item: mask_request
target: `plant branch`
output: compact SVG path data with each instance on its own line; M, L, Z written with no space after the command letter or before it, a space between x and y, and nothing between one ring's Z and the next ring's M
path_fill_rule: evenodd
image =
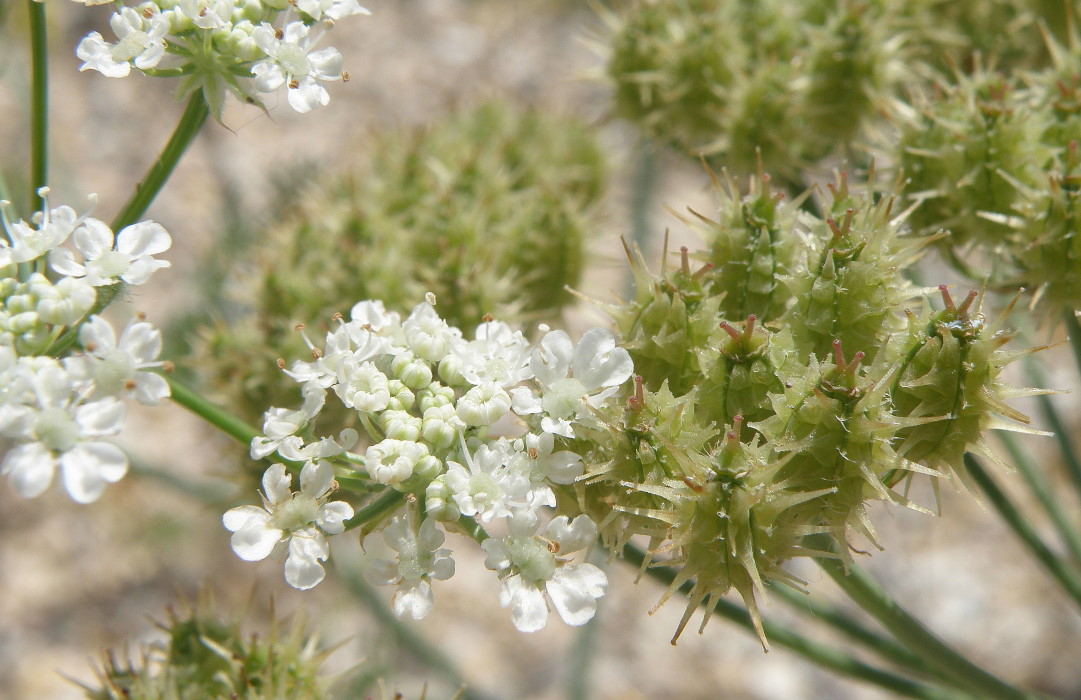
M957 700L971 696L911 680L882 669L867 664L839 649L810 639L774 622L763 620L762 624L768 638L776 644L786 647L818 665L833 671L880 687L899 695L926 700ZM724 599L718 599L713 611L755 635L754 626L747 611L740 606ZM644 574L667 585L671 584L677 574L674 570L662 567L648 567ZM644 552L628 544L622 551L622 558L639 569L645 560ZM687 582L678 590L685 595L689 593L692 586L692 582Z
M30 153L30 168L31 200L39 210L44 207L44 200L38 193L38 188L48 186L48 75L45 3L27 0L31 40Z
M868 574L860 567L836 559L818 558L815 561L855 603L877 620L903 645L920 656L956 686L981 698L1004 700L1027 700L1037 697L1007 683L974 663L959 653L926 628L922 623L906 611ZM808 547L825 551L837 551L837 546L832 537L825 535L808 536Z

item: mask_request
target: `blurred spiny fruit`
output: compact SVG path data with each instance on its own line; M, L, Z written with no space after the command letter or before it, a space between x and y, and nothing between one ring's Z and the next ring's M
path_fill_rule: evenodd
M1063 314L1081 308L1081 218L1081 165L1077 143L1081 135L1081 39L1074 36L1068 49L1047 36L1052 65L1042 70L1007 77L979 68L970 75L957 73L952 83L942 83L934 94L922 100L919 115L904 122L896 156L903 174L910 179L910 196L921 202L909 220L918 231L930 232L941 226L951 233L939 241L950 263L973 280L1007 292L1022 286L1028 290L1039 321L1057 322Z
M180 615L169 609L167 621L158 624L168 637L165 641L143 647L136 662L118 657L110 651L98 672L100 687L83 686L89 700L205 700L209 698L235 698L239 700L325 700L331 680L319 674L319 669L333 649L319 650L317 639L308 633L302 620L283 620L273 617L269 631L263 635L242 632L243 619L227 620L220 616L208 594L203 592L198 602Z
M329 325L333 314L346 313L358 299L382 299L390 310L406 311L429 290L437 295L441 315L454 325L471 330L487 313L514 324L555 317L570 297L564 288L579 280L586 233L597 228L596 206L604 188L605 172L601 151L590 132L576 121L491 102L418 131L387 134L373 141L368 155L349 172L328 175L299 193L292 208L254 249L249 271L230 289L233 305L218 311L222 321L204 330L192 366L205 373L209 387L253 423L271 405L288 406L294 397L275 364L277 357L301 357L307 350L293 324L316 318ZM325 325L309 331L321 337Z
M760 154L766 169L783 183L798 183L801 172L840 147L846 147L876 110L891 110L891 94L910 72L904 70L903 39L890 35L889 4L857 0L800 3L768 2L727 2L723 0L635 0L623 10L604 15L609 28L607 73L615 87L616 113L639 125L647 135L687 153L702 155L738 174L753 173Z

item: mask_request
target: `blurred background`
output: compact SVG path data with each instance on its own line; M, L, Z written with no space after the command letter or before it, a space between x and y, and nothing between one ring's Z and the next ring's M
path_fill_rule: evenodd
M651 158L652 196L645 202L633 193L642 151L636 129L612 116L613 102L597 43L606 30L593 7L570 0L368 0L372 16L342 20L328 41L343 52L350 80L330 86L331 103L309 115L296 114L274 95L268 113L233 103L219 124L209 122L148 214L172 233L171 267L130 297L118 314L141 312L167 332L194 335L191 318L205 306L204 290L242 273L216 256L225 239L259 249L262 231L281 215L282 192L305 193L314 174L348 167L363 158L380 134L437 122L455 112L495 98L548 113L570 115L595 130L609 173L588 238L588 259L579 289L587 296L607 301L626 294L626 266L619 237L630 235L637 205L654 236L645 243L645 259L656 270L661 258L661 233L670 228L673 244L695 246L694 234L666 209L710 212L716 205L706 172L693 161L662 153ZM175 405L132 414L123 441L136 469L92 507L77 506L55 489L36 500L21 500L5 482L0 492L0 698L84 698L74 681L92 682L103 651L131 649L159 638L166 607L207 587L223 612L244 609L252 631L263 629L271 612L303 611L325 645L339 644L324 668L342 675L343 698L390 695L450 697L458 687L443 668L419 657L385 620L391 592L357 584L361 551L355 539L340 537L330 565L336 572L312 592L293 591L283 582L280 559L245 564L233 554L220 514L237 502L252 502L254 481L234 478L239 452L226 439ZM678 600L647 616L663 589L619 561L607 563L610 585L595 624L584 632L555 622L532 636L518 633L497 601L499 585L469 542L449 540L460 573L435 587L436 607L429 619L404 626L438 649L474 692L490 698L567 698L570 670L584 653L591 655L588 683L593 698L886 698L886 693L824 672L780 647L765 655L754 637L716 617L699 636L689 630L674 647L668 643L684 608ZM1065 697L1081 698L1078 664L1081 617L1002 523L967 494L944 487L939 518L892 507L872 513L884 550L861 560L901 603L975 660L1010 681ZM183 109L170 95L170 82L134 74L122 81L79 70L73 47L91 30L107 34L108 10L50 0L51 182L55 200L83 209L81 197L98 192L97 215L107 220L121 205L169 135ZM27 65L24 7L4 3L0 65L0 165L13 188L27 158ZM1064 347L1042 353L1053 388L1078 387L1077 372ZM792 623L809 635L836 642L829 631L775 603L764 607L765 617ZM792 568L823 599L847 603L813 564L797 561ZM1025 439L1055 484L1065 482L1049 440ZM596 308L581 303L567 312L572 330L607 322ZM1028 497L1012 474L996 473L999 483L1023 502ZM932 260L924 273L928 284L955 281ZM1076 397L1056 396L1076 433L1081 419L1067 408ZM930 489L916 490L914 501L934 504ZM1033 406L1019 400L1017 407L1034 416Z

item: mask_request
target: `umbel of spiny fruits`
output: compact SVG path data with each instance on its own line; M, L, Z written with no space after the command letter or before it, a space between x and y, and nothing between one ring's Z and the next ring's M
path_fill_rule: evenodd
M431 295L404 318L375 301L355 304L347 321L340 317L313 361L297 361L285 373L302 386L303 405L298 409L272 407L265 413L262 435L251 442L251 457L277 461L263 475L263 506L245 505L229 510L223 518L235 552L245 560L263 560L276 549L286 549L285 578L294 587L307 590L322 581L331 537L357 527L363 535L380 532L393 557L373 560L368 571L375 582L396 586L392 604L396 615L421 619L433 608L433 582L451 577L456 569L450 550L444 546L446 532L465 532L485 551L485 564L501 581L500 599L518 630L533 631L543 628L553 608L567 624L582 625L592 617L608 582L601 569L574 556L596 542L597 525L577 508L575 481L583 474L592 436L610 431L600 418L621 411L621 389L634 370L628 353L608 330L592 328L575 344L564 331L545 329L535 346L505 324L488 318L468 337L437 315ZM360 430L348 428L323 407L337 403L353 415ZM291 472L300 469L298 492Z
M596 444L581 484L580 502L609 546L617 550L635 533L650 536L648 564L674 566L681 571L662 603L685 581L694 581L690 602L676 637L700 603L734 588L743 596L761 635L756 602L767 580L803 586L781 567L793 556L851 556L847 540L855 533L876 541L865 503L874 498L919 509L894 488L916 472L941 477L953 472L966 449L985 450L983 431L1026 419L1002 400L1028 391L1009 388L999 378L1002 367L1022 353L1002 349L1010 337L998 322L987 324L970 298L958 307L943 287L943 311L929 310L934 291L910 286L901 275L928 239L905 235L903 214L892 213L894 198L855 195L841 176L831 188L826 219L787 211L789 205L771 194L761 177L744 198L726 191L717 218L696 217L707 248L697 256L710 261L700 267L684 249L679 266L653 277L639 258L633 262L638 286L634 301L606 307L617 321L638 373L635 391L620 417L610 415L606 429L588 436ZM712 260L737 270L774 270L773 291L763 282L737 299L719 297L734 289ZM840 555L807 549L803 538L822 532L836 539ZM728 302L747 312L747 298L764 301L742 320L726 318L719 310ZM714 257L719 248L730 252L727 260Z
M608 78L615 84L615 112L640 126L646 134L681 151L717 160L739 174L752 173L760 156L769 170L783 182L798 183L803 170L852 140L875 111L892 111L890 93L911 72L903 69L903 38L894 32L889 4L860 2L790 3L775 1L744 3L715 0L638 0L604 16L610 30L606 42Z
M210 388L243 417L255 423L268 405L287 405L294 397L280 381L277 359L310 353L294 326L306 322L317 333L324 331L333 314L345 311L341 299L379 298L393 311L406 312L429 290L437 295L442 313L453 327L472 328L488 313L512 324L554 319L571 296L564 289L579 280L587 231L597 227L596 206L604 189L605 168L601 150L589 130L573 118L527 110L494 101L451 116L422 129L379 134L361 150L362 159L345 172L327 174L294 198L254 251L247 270L214 302L221 319L213 328L202 328L192 366L207 377ZM356 428L357 418L334 406L324 408Z

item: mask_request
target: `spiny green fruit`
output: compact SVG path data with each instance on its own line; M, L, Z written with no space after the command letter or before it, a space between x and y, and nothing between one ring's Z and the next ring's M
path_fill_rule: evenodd
M303 620L284 621L274 617L268 634L256 635L242 632L242 620L223 620L216 611L211 599L204 592L183 616L169 609L167 622L160 625L167 635L167 641L143 647L138 663L119 659L111 652L98 672L100 687L83 686L89 700L204 700L208 698L236 698L246 700L322 700L328 697L329 680L319 675L319 669L333 649L318 650L318 641L306 632Z
M846 348L861 352L869 363L874 361L878 349L889 335L903 329L902 304L920 291L903 277L904 270L918 259L929 237L902 236L905 213L893 216L894 197L864 198L849 191L846 176L841 175L832 191L831 216L823 222L810 220L801 258L782 279L793 302L782 318L782 324L789 328L802 355L824 357L831 353L835 341L840 340ZM842 206L848 207L835 222L833 217Z
M807 493L831 489L830 493L796 507L795 514L808 528L830 533L845 550L848 533L855 531L875 542L875 531L866 511L866 502L875 498L911 506L907 499L889 489L883 478L908 467L892 445L898 425L890 410L888 386L874 380L871 369L862 367L863 353L858 351L847 361L840 341L834 341L834 355L828 360L811 359L809 364L794 361L783 369L785 390L770 396L774 414L755 426L775 452L789 459L779 475L793 489Z
M983 436L986 430L998 428L1026 432L1038 432L1025 427L1028 417L1004 403L1006 399L1039 393L1043 390L1015 388L1004 383L1000 376L1003 368L1012 361L1042 348L1007 351L1002 348L1014 335L1003 329L1004 315L989 324L980 312L980 303L974 290L958 307L943 284L941 292L945 308L936 312L928 310L919 316L910 315L908 333L900 349L901 360L892 377L889 393L894 412L903 426L896 434L896 450L902 457L946 474L958 473L965 451L973 450L995 459Z
M709 173L718 199L718 213L712 219L691 210L691 217L680 215L681 220L688 224L705 243L706 249L698 256L713 267L704 273L712 294L720 298L720 313L727 319L743 320L753 313L761 323L769 323L779 318L791 298L786 287L778 280L791 270L799 250L799 241L794 232L799 214L799 207L806 195L791 202L786 200L783 193L771 189L769 176L764 174L760 168L757 175L749 177L746 195L742 193L734 178L723 170L719 176Z
M579 280L585 237L596 225L595 208L604 189L605 169L600 148L587 128L573 119L523 110L501 103L488 103L421 130L381 135L351 171L326 175L302 191L253 252L250 271L229 288L230 303L217 311L222 320L214 327L202 329L199 349L192 364L207 376L209 385L246 418L255 422L266 408L294 400L281 383L276 358L303 356L306 344L294 325L316 319L330 325L334 313L347 313L352 299L381 298L390 310L405 312L428 291L435 293L448 323L471 330L489 313L514 324L553 318L571 297L564 289ZM325 326L311 329L316 337L326 330Z
M1008 213L1019 196L1015 182L1030 186L1042 179L1053 152L1042 140L1048 125L1048 116L1016 80L979 67L971 75L956 73L953 83L939 82L934 93L918 101L917 110L903 125L897 148L898 166L909 181L909 197L920 202L909 219L916 232L933 233L945 227L952 234L940 242L960 269L982 276L965 253L972 243L990 249L1007 241L1011 230L993 213Z
M622 344L631 355L637 372L645 379L647 390L656 391L664 383L676 395L684 395L700 377L701 370L696 349L702 347L714 333L719 319L719 298L707 290L704 280L710 268L708 264L692 272L687 248L682 248L680 267L672 271L664 269L656 278L650 273L639 251L627 251L635 281L635 300L621 305L599 303L615 320L623 339Z
M681 569L655 608L663 604L684 582L693 581L687 607L672 640L674 644L703 600L707 603L702 628L708 623L712 609L709 601L735 588L744 599L764 648L769 650L757 606L757 598L764 594L764 581L781 581L798 585L798 580L782 568L782 562L804 554L799 543L809 530L794 512L795 506L830 494L832 487L811 493L790 488L789 481L779 477L790 457L777 457L756 433L748 442L740 440L742 417L737 416L725 430L723 442L709 454L681 452L678 458L684 469L681 479L639 488L666 498L672 510L655 512L654 517L668 524L672 555L660 562Z

